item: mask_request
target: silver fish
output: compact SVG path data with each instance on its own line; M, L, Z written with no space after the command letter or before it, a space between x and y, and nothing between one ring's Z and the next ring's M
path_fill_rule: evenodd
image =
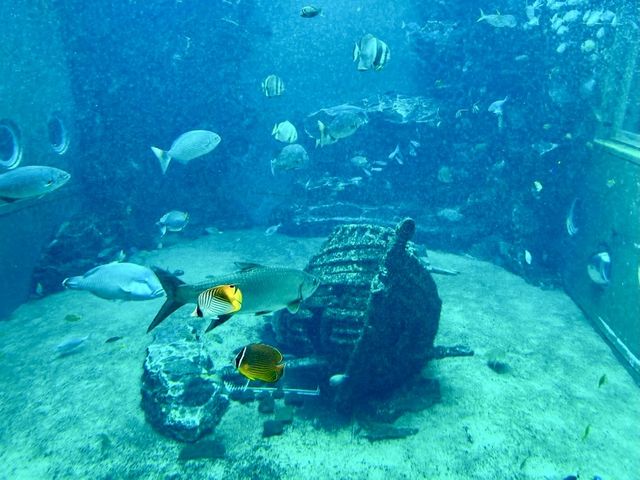
M114 262L93 268L81 276L67 278L61 283L65 288L88 291L101 298L115 300L147 300L157 298L164 294L162 286L152 270L146 267L130 263L118 263Z
M279 229L282 225L282 223L278 223L278 224L268 227L264 232L265 236L271 236L275 234Z
M63 170L57 168L46 166L26 166L16 168L0 175L0 200L7 202L12 202L18 200L39 197L58 189L67 183L70 178L70 174Z
M156 224L161 230L161 235L164 236L167 231L172 232L181 232L187 225L189 221L189 215L187 212L179 211L170 211L162 216Z
M76 337L68 339L62 342L55 347L55 349L59 356L61 357L69 355L77 351L85 342L89 337L89 335L82 337Z
M497 28L501 28L505 27L509 28L513 28L517 25L517 21L513 15L504 15L499 13L493 14L486 14L480 9L481 16L476 22L485 21L490 25Z
M576 215L575 211L578 200L578 198L574 198L572 202L568 213L566 219L566 229L569 235L569 236L573 236L577 234L579 230L575 223L575 215Z
M319 278L300 270L281 267L269 267L256 264L236 263L240 270L236 272L216 277L196 284L187 284L167 271L157 268L153 269L167 294L167 299L149 326L147 332L151 331L173 312L187 303L197 303L198 296L204 291L215 286L229 284L237 286L243 294L242 313L262 315L286 308L293 313L297 312L301 301L313 294L319 285ZM207 330L208 331L227 321L233 314L229 314L213 319Z
M185 164L214 150L220 142L221 138L218 134L211 131L203 130L193 130L180 135L173 143L168 151L152 146L151 149L158 159L163 173L166 173L169 163L174 159L179 162Z
M277 140L281 142L288 143L295 143L298 137L297 131L295 127L291 122L287 121L283 121L283 122L275 124L272 131L272 136Z

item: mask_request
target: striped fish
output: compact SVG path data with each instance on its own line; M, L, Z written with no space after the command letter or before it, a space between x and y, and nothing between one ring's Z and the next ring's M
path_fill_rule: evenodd
M355 44L353 52L353 60L358 63L357 68L360 72L372 69L379 72L386 64L390 58L390 50L387 44L370 34L366 34L361 38L359 42Z
M197 305L191 316L206 317L218 317L230 316L241 309L242 303L242 291L235 285L222 285L210 288L199 294L197 301Z
M275 348L265 344L250 344L242 349L237 355L235 359L235 367L241 374L250 380L260 380L271 383L276 382L282 377L284 370L283 355Z
M271 74L264 79L262 83L262 89L265 96L268 97L281 96L285 89L284 84L281 78L275 74Z

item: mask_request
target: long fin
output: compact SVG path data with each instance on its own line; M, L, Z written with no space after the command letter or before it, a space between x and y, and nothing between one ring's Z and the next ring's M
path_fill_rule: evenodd
M234 262L234 263L238 269L239 268L241 272L243 272L251 270L256 268L263 267L261 264L248 262Z
M205 333L208 332L213 329L229 320L233 315L233 313L229 314L227 314L218 316L218 317L213 319L205 331Z
M294 314L298 312L301 303L301 299L297 299L287 304L287 309L290 313Z
M167 169L172 158L167 152L159 148L152 146L151 149L158 159L162 170L163 174L166 174Z
M147 329L147 333L154 329L157 326L172 313L185 304L185 303L176 299L176 293L179 286L184 285L184 282L169 272L157 267L152 267L152 269L158 278L166 294L167 299L160 309Z

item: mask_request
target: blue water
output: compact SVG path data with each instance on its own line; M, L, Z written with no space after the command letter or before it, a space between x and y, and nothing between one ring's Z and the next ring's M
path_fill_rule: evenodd
M568 253L567 215L573 202L585 194L585 165L594 152L594 138L613 129L639 134L637 92L623 98L623 74L638 40L638 2L603 0L537 1L528 14L521 0L482 3L432 1L328 0L318 4L323 13L311 19L300 16L301 1L196 0L97 2L55 0L50 4L57 17L73 100L71 159L67 157L79 210L67 218L63 212L45 213L55 224L40 241L32 274L11 298L10 312L19 298L60 292L62 279L116 259L120 249L124 256L157 255L161 242L156 221L170 210L189 212L189 225L164 245L201 240L213 231L269 230L299 238L327 237L336 225L360 220L392 226L405 216L414 218L418 226L415 241L430 249L470 255L506 268L537 288L563 288L563 275L573 258ZM215 150L184 165L174 161L164 176L150 146L168 149L178 136L190 130L211 130L223 139ZM368 122L352 134L324 147L316 147L318 112L347 103L367 111ZM270 135L274 125L287 120L293 123L310 160L299 169L271 172L271 162L285 146ZM450 474L439 471L437 478L562 478L575 472L524 469L527 452L519 452L515 471L457 467ZM390 47L390 58L380 71L358 71L353 60L353 47L368 32ZM237 478L312 478L311 474L261 470L248 458ZM66 470L54 467L40 471L44 478L90 478L98 469ZM270 74L281 76L286 88L282 96L266 97L260 83ZM420 102L426 121L411 117L400 123L388 115ZM184 479L198 471L178 468L145 473L146 478ZM612 229L603 235L602 249L635 241ZM591 212L582 201L574 216L579 232ZM380 478L382 470L365 470L359 477L351 466L343 478ZM417 468L409 477L405 468L386 478L430 478ZM71 233L54 245L55 232L63 220ZM517 25L491 25L511 15ZM4 215L2 228L20 230ZM71 359L92 350L89 341ZM356 156L367 157L364 167L351 161ZM398 459L390 443L389 466ZM632 345L637 327L623 340ZM481 7L491 18L478 21ZM127 478L120 472L99 478ZM0 479L16 478L0 469ZM564 15L578 9L575 21ZM504 100L500 112L491 105ZM2 252L7 265L12 252ZM16 468L13 473L38 471Z

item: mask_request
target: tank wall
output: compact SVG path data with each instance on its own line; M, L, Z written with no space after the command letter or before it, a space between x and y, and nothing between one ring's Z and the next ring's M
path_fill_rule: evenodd
M76 141L73 125L73 104L65 56L60 38L58 19L46 2L31 2L27 0L0 2L0 18L4 19L0 56L3 60L0 64L0 121L8 122L17 128L22 152L20 166L35 165L46 165L64 169L72 173L72 179L60 190L39 199L0 204L0 318L5 316L26 299L33 290L31 275L43 247L73 210L76 203L73 199L74 185L77 181L73 176L72 161L76 154L74 147ZM55 152L50 137L49 122L54 117L59 120L69 139L69 148L62 154ZM1 174L7 167L0 167Z

